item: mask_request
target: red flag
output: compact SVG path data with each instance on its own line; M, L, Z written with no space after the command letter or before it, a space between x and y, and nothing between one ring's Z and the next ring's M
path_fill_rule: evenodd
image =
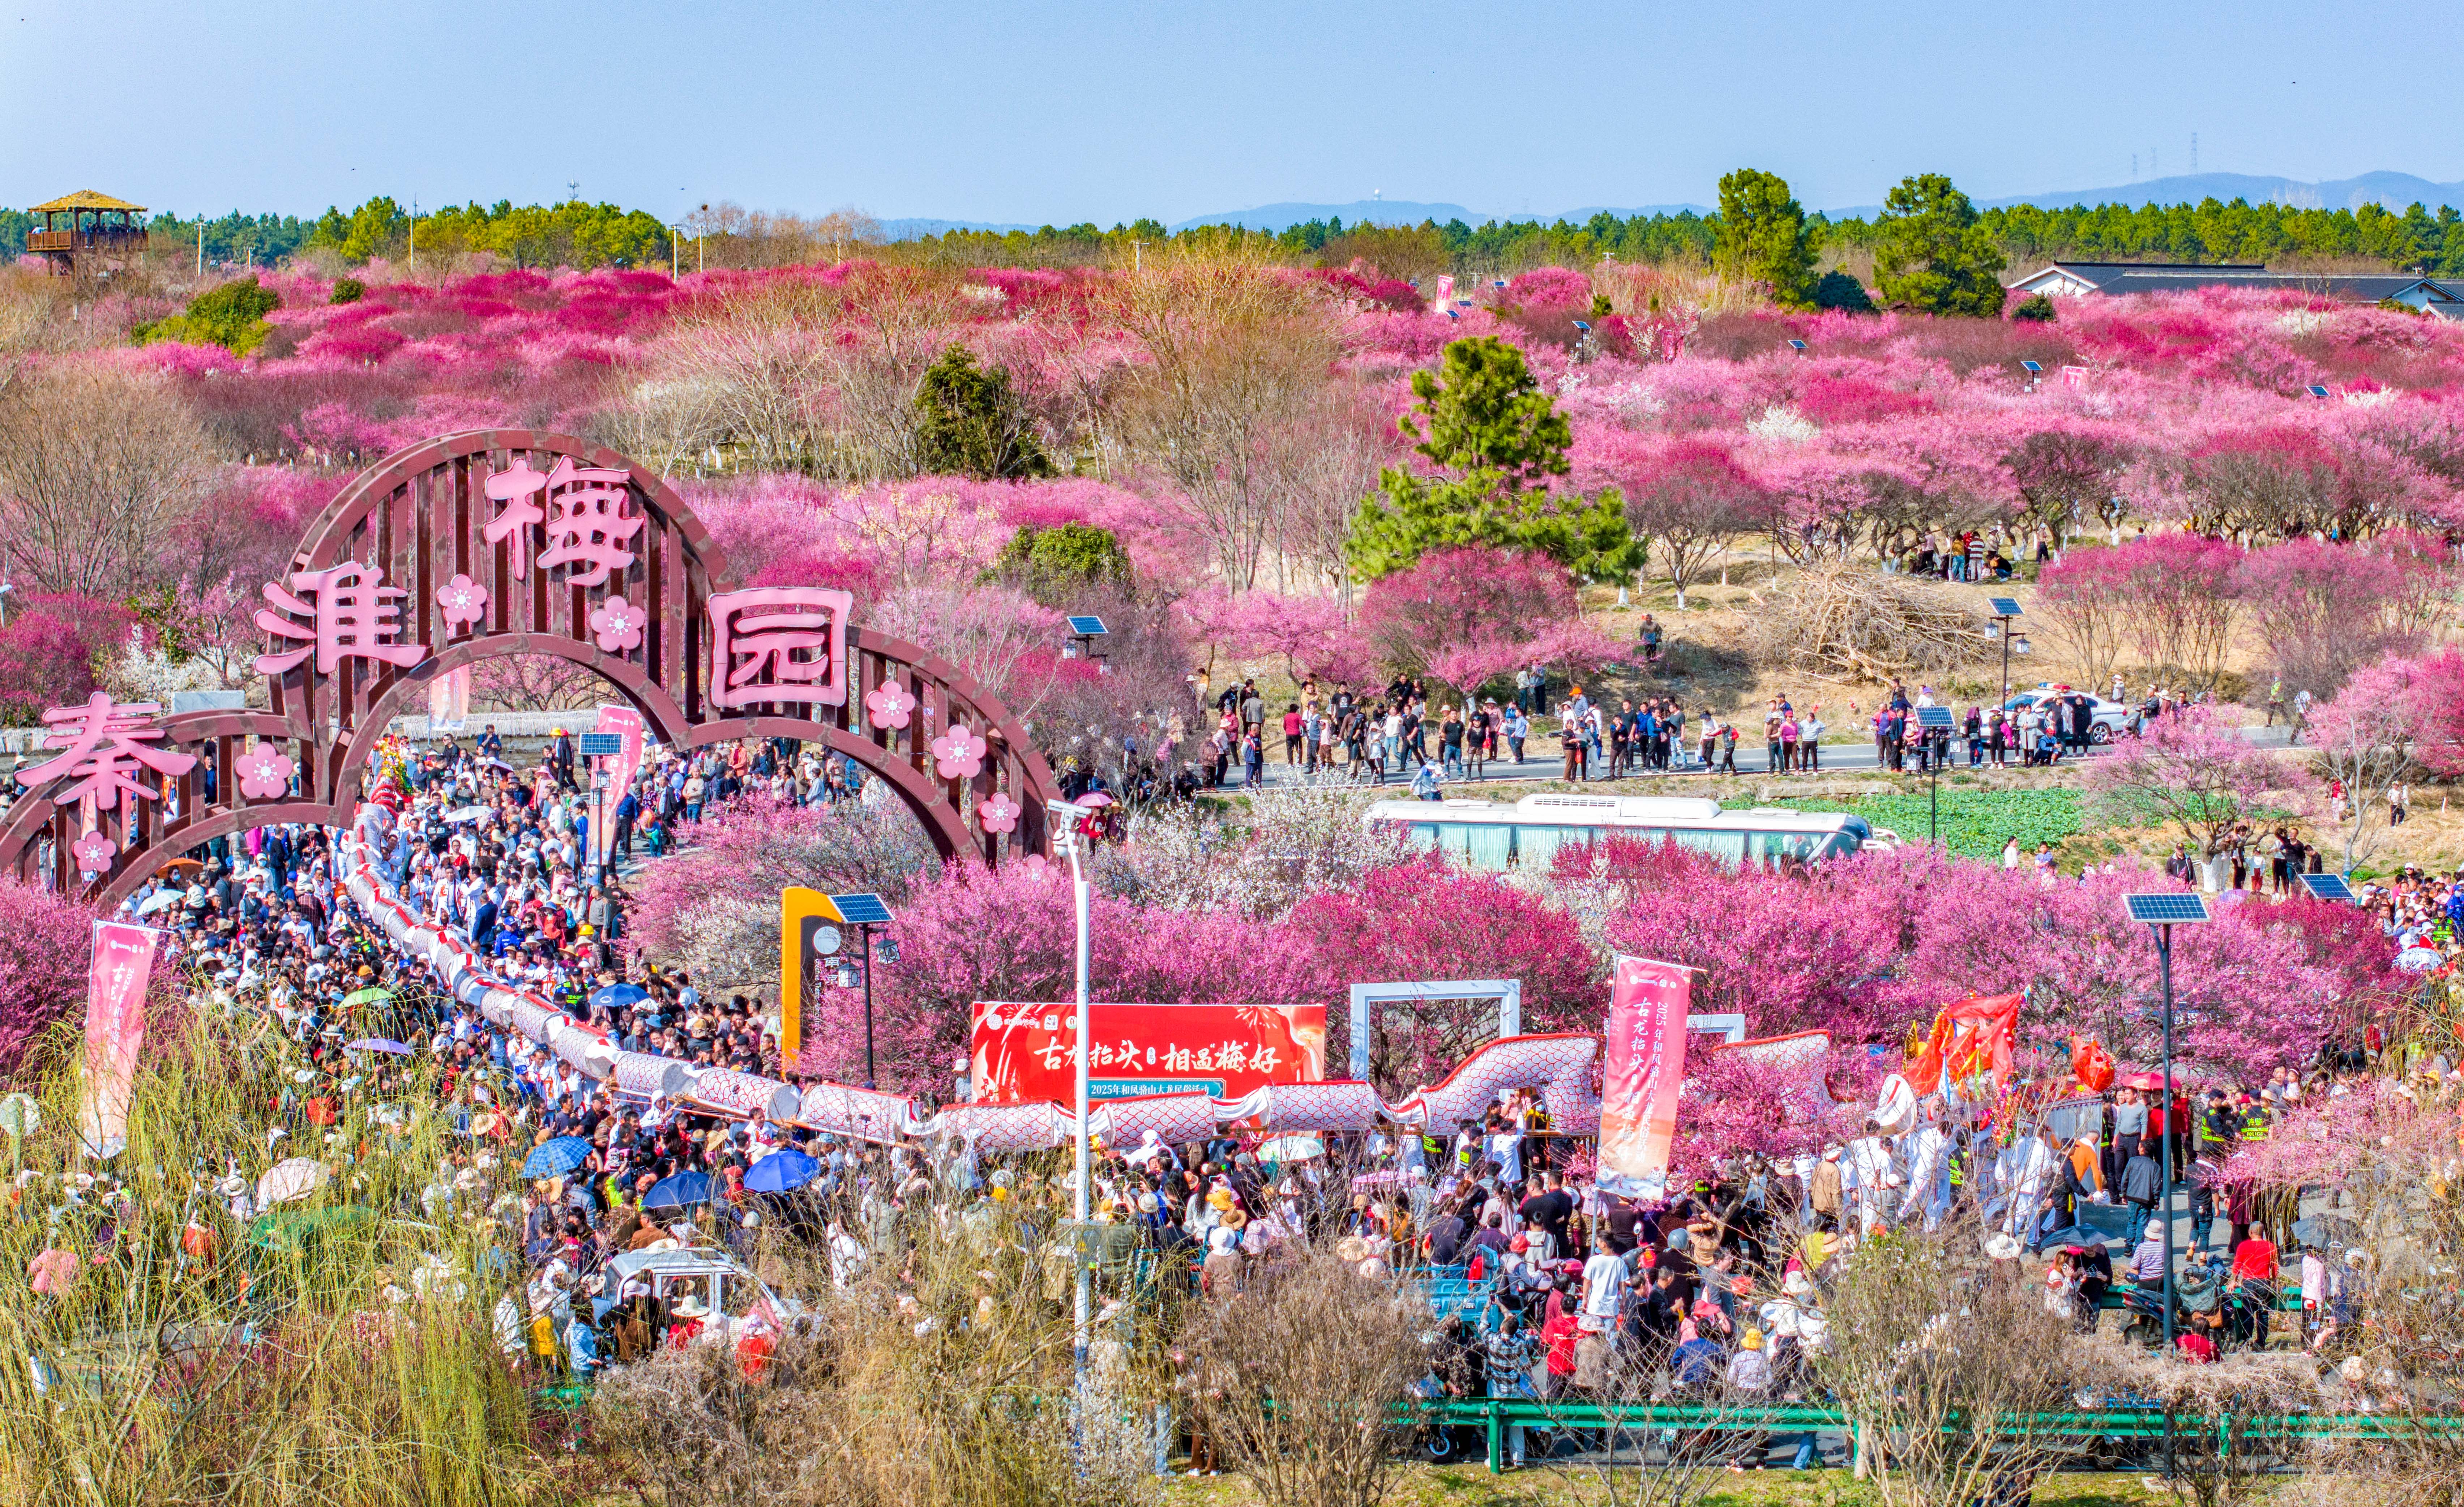
M619 734L624 740L624 751L616 757L602 759L599 787L604 796L603 805L594 817L590 837L595 855L601 862L612 861L616 809L644 762L647 727L641 714L630 706L602 705L598 708L594 732Z
M1683 1075L1691 970L1672 964L1618 956L1616 960L1603 1061L1603 1088L1597 1164L1599 1187L1632 1199L1648 1200L1662 1196L1674 1136L1678 1093Z
M123 1146L135 1071L145 1025L144 1005L159 934L154 929L132 922L95 921L86 1024L84 1101L80 1117L80 1134L89 1154L108 1157Z
M2113 1083L2117 1071L2114 1059L2099 1041L2089 1036L2073 1036L2073 1067L2078 1082L2092 1092L2101 1093Z
M1919 1097L1941 1093L1946 1080L1955 1084L1982 1074L1990 1075L1997 1091L2011 1074L2017 1012L2025 995L2013 994L1982 998L1972 996L1940 1011L1929 1038L1903 1075Z

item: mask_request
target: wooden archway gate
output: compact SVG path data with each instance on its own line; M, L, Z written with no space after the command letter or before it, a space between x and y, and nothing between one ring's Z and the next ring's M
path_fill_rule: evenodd
M1045 851L1051 771L999 698L935 655L851 624L848 594L814 588L737 588L710 533L662 478L616 454L562 434L495 429L456 433L397 452L358 476L313 524L285 582L269 584L259 621L275 631L268 710L119 718L109 739L77 708L52 713L59 755L0 825L0 873L118 904L167 858L215 837L278 822L349 824L378 741L405 702L439 676L496 656L545 654L586 666L616 687L660 741L682 749L754 735L820 742L887 782L915 814L944 859L970 853L988 864ZM96 781L66 744L82 724L94 757L118 763L125 779Z

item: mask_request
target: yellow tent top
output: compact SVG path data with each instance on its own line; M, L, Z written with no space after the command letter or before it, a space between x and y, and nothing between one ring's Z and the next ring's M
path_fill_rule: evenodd
M30 212L89 211L143 212L146 207L136 205L86 188L44 204L33 206Z

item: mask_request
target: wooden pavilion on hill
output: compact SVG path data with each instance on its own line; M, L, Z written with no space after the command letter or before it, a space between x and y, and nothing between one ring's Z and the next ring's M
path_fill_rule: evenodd
M41 227L29 232L25 247L28 253L43 256L53 271L63 275L75 272L79 259L113 260L142 254L147 247L147 233L141 218L146 208L87 188L32 208L30 213L42 217Z

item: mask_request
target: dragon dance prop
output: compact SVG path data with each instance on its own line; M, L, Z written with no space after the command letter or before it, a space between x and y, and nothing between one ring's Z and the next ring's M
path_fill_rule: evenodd
M430 965L451 994L493 1025L516 1031L588 1075L635 1097L662 1097L697 1112L744 1120L758 1112L773 1121L872 1142L956 1138L987 1152L1055 1148L1074 1139L1077 1117L1062 1103L923 1105L905 1096L828 1082L800 1086L759 1075L694 1067L669 1057L620 1049L605 1033L490 975L472 947L421 920L379 886L362 831L343 832L339 847L345 891L404 954ZM1089 1133L1111 1144L1201 1140L1234 1123L1264 1131L1368 1132L1380 1122L1446 1132L1478 1120L1502 1093L1537 1088L1554 1127L1574 1134L1595 1134L1601 1106L1590 1082L1600 1040L1585 1032L1507 1037L1480 1047L1442 1081L1390 1103L1369 1083L1343 1081L1271 1084L1231 1100L1193 1092L1113 1099L1090 1107Z

